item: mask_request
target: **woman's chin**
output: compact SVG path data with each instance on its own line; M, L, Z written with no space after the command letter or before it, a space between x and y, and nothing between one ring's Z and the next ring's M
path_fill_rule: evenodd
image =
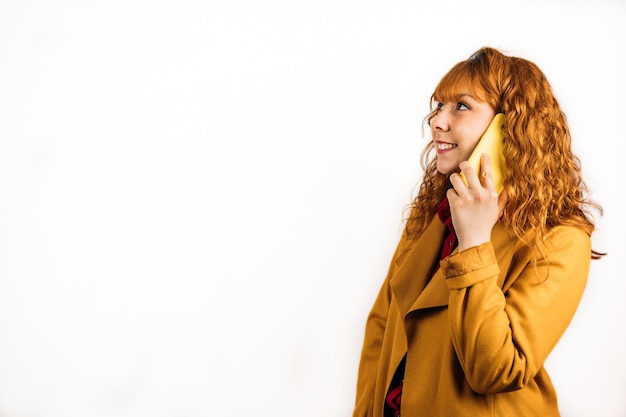
M458 168L455 169L450 167L441 167L437 166L437 170L440 174L448 176L453 173L458 171Z

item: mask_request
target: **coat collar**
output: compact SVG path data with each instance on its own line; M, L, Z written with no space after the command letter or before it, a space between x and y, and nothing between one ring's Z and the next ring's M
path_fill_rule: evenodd
M390 280L390 284L398 306L403 317L416 310L444 306L448 306L449 292L443 272L440 268L433 276L432 272L439 262L439 257L445 233L446 227L436 216L421 236L414 241L409 242L405 251L400 254L395 261L397 268ZM509 257L513 253L503 247L512 240L500 223L496 223L492 232L492 241L500 262L502 257ZM503 273L499 280L499 284L503 285ZM457 248L452 253L457 253Z
M396 261L397 270L390 280L390 284L400 311L404 315L416 308L426 308L441 305L447 305L448 291L441 271L437 271L432 281L430 276L437 264L446 226L435 216L419 238L409 242L407 249L399 255ZM425 289L432 282L434 289ZM445 288L445 292L440 291ZM437 280L441 281L438 285ZM440 284L443 284L443 289Z

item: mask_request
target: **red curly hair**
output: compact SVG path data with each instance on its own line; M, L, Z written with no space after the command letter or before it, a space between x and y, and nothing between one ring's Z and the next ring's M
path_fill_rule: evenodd
M582 178L580 162L571 150L571 135L563 112L546 77L536 64L522 58L507 56L496 49L485 47L472 54L470 58L455 65L440 81L431 97L431 113L424 119L429 123L438 110L434 103L452 101L462 91L469 91L473 96L491 105L497 113L504 113L506 137L504 141L504 154L509 174L504 181L504 190L509 197L499 221L518 238L525 239L527 230L535 230L533 242L525 242L532 248L541 252L541 243L550 229L558 225L570 225L582 229L590 235L596 229L590 209L596 209L601 213L601 207L588 198L588 190ZM408 207L405 232L409 238L416 238L421 234L435 214L438 204L445 196L450 185L447 176L437 172L432 140L422 152L421 161L424 174L417 196ZM600 255L594 251L591 257L596 258Z

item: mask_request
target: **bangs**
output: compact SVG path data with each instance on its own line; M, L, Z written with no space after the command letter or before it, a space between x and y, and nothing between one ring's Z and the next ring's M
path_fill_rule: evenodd
M475 68L467 60L458 64L449 71L441 80L435 89L431 99L432 104L435 102L448 102L457 101L459 97L465 94L469 94L479 101L485 101L486 96L484 87L483 87L478 73Z

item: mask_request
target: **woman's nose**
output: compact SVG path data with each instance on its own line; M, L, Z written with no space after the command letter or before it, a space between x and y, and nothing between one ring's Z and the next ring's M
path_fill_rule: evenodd
M438 131L448 131L449 127L447 112L442 109L437 111L437 112L430 121L430 125L431 129Z

